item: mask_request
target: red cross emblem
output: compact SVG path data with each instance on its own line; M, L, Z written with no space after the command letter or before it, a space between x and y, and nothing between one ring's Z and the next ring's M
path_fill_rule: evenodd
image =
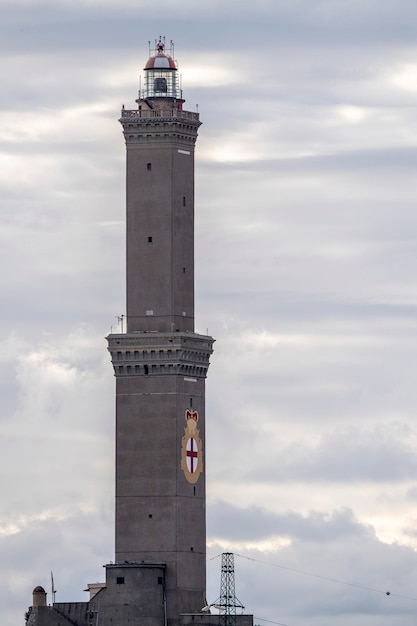
M186 446L187 466L188 470L192 473L196 471L198 463L198 447L196 442L194 438L190 437L187 442Z

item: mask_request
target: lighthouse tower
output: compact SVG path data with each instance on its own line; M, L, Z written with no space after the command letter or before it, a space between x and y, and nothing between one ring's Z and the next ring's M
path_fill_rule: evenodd
M33 591L33 602L26 614L28 626L219 626L219 615L207 612L206 587L205 467L205 382L214 339L194 332L194 148L200 123L198 114L184 110L172 44L169 53L160 37L146 64L144 86L132 110L122 109L120 120L125 138L127 158L126 190L127 206L127 326L107 338L116 380L116 480L115 561L106 565L106 582L88 584L89 600L85 602L56 602L52 587L52 605L46 605L46 592L40 585ZM237 626L253 626L252 615L229 616Z
M122 109L120 120L126 144L127 310L126 333L112 334L107 337L116 379L116 494L115 563L107 566L107 585L131 598L126 585L136 585L136 613L124 615L135 624L134 615L141 614L141 624L180 623L181 615L199 612L206 603L205 456L205 383L213 341L211 337L194 333L194 149L200 124L198 112L185 111L172 44L168 52L164 40L159 38L144 68L144 90L140 91L136 109Z

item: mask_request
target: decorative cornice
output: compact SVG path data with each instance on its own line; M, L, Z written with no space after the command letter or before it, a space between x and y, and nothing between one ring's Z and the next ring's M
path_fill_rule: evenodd
M112 334L107 337L109 350L116 377L135 376L154 376L179 375L197 378L206 378L209 365L209 360L213 350L214 339L209 336L192 333L181 333L136 332L123 334Z
M184 143L195 143L197 138L198 130L200 123L181 117L164 117L124 118L120 120L122 124L126 143L133 143L154 141L161 142L174 140Z

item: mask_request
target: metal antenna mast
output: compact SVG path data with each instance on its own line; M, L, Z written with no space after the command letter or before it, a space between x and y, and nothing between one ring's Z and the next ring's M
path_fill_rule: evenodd
M233 553L222 553L221 575L220 592L220 597L213 605L221 611L219 618L219 626L236 626L236 608L244 609L244 607L235 594L234 556Z

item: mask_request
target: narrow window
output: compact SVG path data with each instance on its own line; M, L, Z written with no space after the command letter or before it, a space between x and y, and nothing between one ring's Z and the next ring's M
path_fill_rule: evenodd
M184 266L183 268L183 274L187 273L186 272L186 268Z
M151 171L152 167L152 163L150 162L148 162L147 165L147 170L150 171Z
M145 375L148 375L149 373L149 367L146 363L144 366L144 371Z
M152 243L153 241L153 240L152 236L148 236L148 243Z
M158 584L162 585L163 583L163 578L164 577L160 576L158 578Z
M183 196L183 207L187 206L186 205L186 196Z

